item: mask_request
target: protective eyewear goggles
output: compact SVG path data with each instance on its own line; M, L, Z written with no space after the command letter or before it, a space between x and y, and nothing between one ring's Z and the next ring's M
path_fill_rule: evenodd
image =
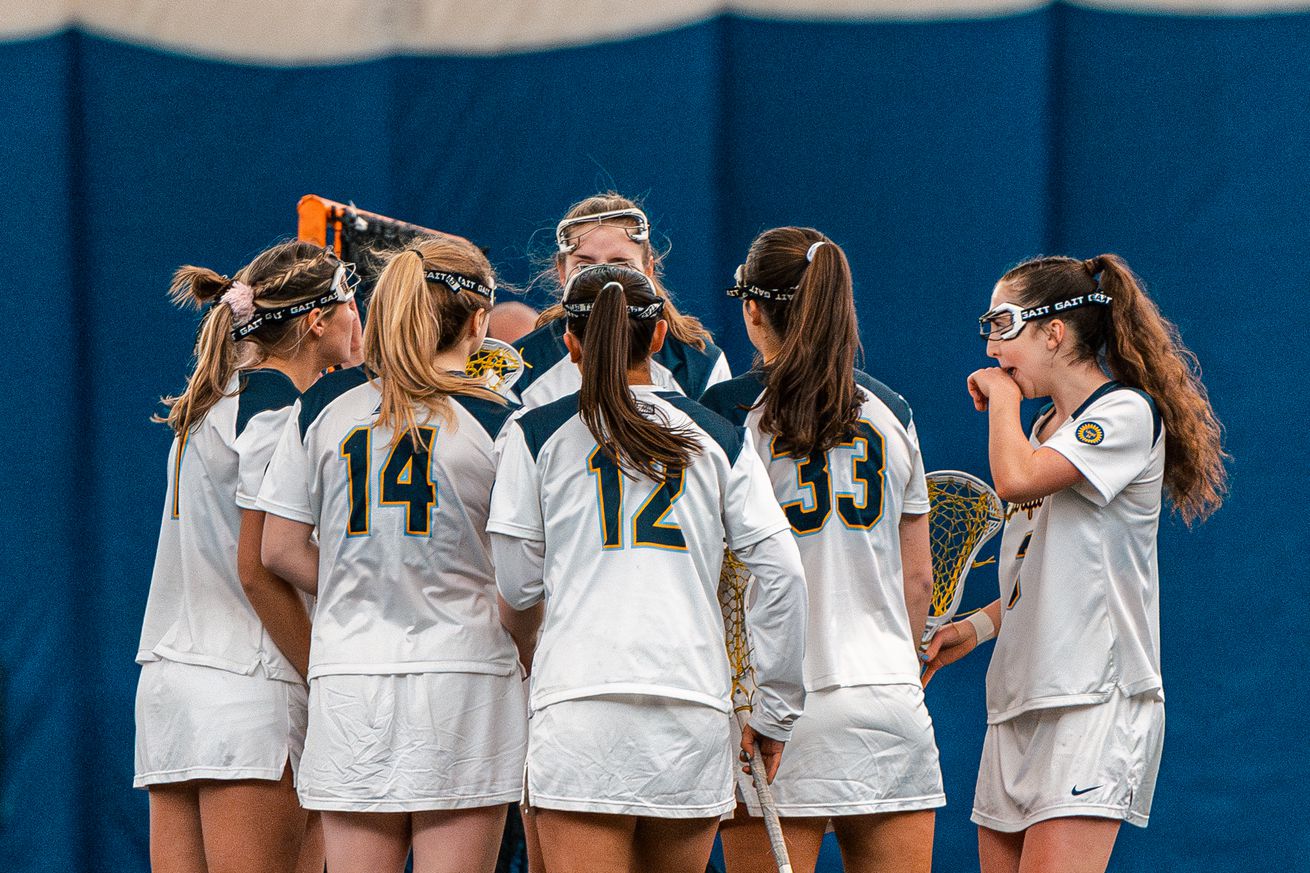
M796 288L780 289L767 289L746 283L744 279L745 265L739 265L734 274L734 285L726 290L727 296L745 299L750 298L763 299L778 302L786 302L795 298Z
M565 219L558 224L555 233L558 249L561 254L568 254L574 251L586 235L603 225L620 226L612 224L615 219L629 218L634 220L635 224L622 226L630 240L641 243L650 240L650 225L647 217L642 210L635 208L628 208ZM581 225L595 225L588 229L582 230L570 239L570 230Z
M1025 308L1009 302L998 304L979 318L981 339L1002 341L1010 340L1018 336L1029 322L1057 316L1066 311L1090 305L1110 305L1112 297L1098 291L1040 306Z

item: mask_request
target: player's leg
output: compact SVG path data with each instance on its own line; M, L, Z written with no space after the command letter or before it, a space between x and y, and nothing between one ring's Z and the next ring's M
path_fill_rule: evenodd
M634 848L634 870L643 873L704 873L709 860L718 823L717 817L701 818L669 818L639 817L636 821Z
M719 830L727 873L776 873L777 866L771 851L769 838L762 819L749 816L743 803L739 803L732 820L722 823ZM793 870L797 873L812 873L816 866L828 820L821 817L789 817L782 820L782 830Z
M150 860L152 873L207 873L197 787L195 781L152 785L149 789Z
M1041 873L1058 870L1062 873L1102 873L1106 870L1121 822L1116 819L1079 816L1049 819L1033 825L1026 830L1022 847L1022 856L1018 867L1019 873Z
M300 855L295 868L296 873L323 873L325 864L325 854L322 821L320 813L309 810L304 835L302 839Z
M413 873L494 873L508 805L502 805L453 810L439 810L415 812L412 817L414 862Z
M546 873L546 867L542 853L541 844L538 832L536 810L529 805L523 803L520 807L524 830L524 838L528 867L528 873Z
M635 816L576 812L537 808L533 814L546 871L588 871L594 873L646 873L634 864L634 840L637 820Z
M838 817L832 819L846 873L931 873L935 815L933 810L913 811Z
M327 869L335 873L400 873L404 868L409 854L411 831L410 812L368 813L332 811L323 811L322 816Z
M1007 833L979 826L979 857L981 873L1018 873L1024 845L1024 832Z
M300 806L294 789L289 764L281 780L212 780L201 783L198 791L206 860L209 873L294 873L306 827L307 814Z

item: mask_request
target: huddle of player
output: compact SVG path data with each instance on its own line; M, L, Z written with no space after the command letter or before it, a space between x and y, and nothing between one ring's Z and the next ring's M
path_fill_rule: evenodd
M401 871L412 848L415 871L492 871L509 802L523 800L533 871L703 871L717 831L731 873L772 868L758 806L733 749L762 751L795 870L813 870L826 827L835 830L847 870L930 870L935 809L946 802L921 681L997 635L988 683L989 721L974 807L983 871L1105 870L1120 821L1146 824L1163 733L1155 543L1163 488L1189 523L1216 509L1226 486L1219 428L1185 348L1120 258L1038 258L1015 267L997 283L982 328L996 366L968 377L977 408L989 412L992 477L1011 510L1001 549L1001 600L941 630L917 657L931 590L927 491L912 411L902 397L854 367L859 340L850 269L841 246L811 228L779 227L756 238L728 293L738 298L757 364L735 380L700 322L676 309L663 286L646 216L633 202L611 193L577 203L557 228L560 301L519 344L527 367L511 403L462 373L483 340L496 293L495 270L476 246L456 236L422 237L388 258L361 332L350 267L322 248L298 241L270 248L230 279L193 266L177 271L174 300L207 305L187 390L165 401L174 438L158 552L138 659L136 785L149 788L153 871L322 871ZM753 573L746 615L758 688L748 726L735 728L717 587L725 542ZM1051 397L1030 433L1018 421L1021 397Z

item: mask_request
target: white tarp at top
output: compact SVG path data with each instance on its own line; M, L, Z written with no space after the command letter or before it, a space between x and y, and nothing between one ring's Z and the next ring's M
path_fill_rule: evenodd
M480 55L539 50L608 41L659 32L725 14L780 20L840 21L977 19L1017 14L1049 5L1043 0L679 0L321 0L0 0L0 40L33 37L72 27L134 43L208 57L267 64L335 63L396 54ZM1259 15L1310 11L1310 0L1078 0L1080 5L1148 14L1199 15Z

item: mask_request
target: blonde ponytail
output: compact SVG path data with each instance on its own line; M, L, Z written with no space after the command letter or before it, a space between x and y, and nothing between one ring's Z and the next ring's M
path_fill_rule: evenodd
M446 235L421 238L388 259L373 293L363 340L365 366L377 377L382 398L376 426L392 428L392 445L407 433L418 443L419 409L424 410L423 421L436 414L445 424L452 421L448 395L465 394L504 403L502 396L439 366L434 355L451 347L464 333L472 316L478 309L490 310L492 301L473 290L455 290L425 278L428 271L446 271L472 279L488 288L494 288L494 273L483 253L465 239Z
M203 267L185 266L175 272L169 291L170 298L174 303L199 309L207 304L211 307L204 317L198 331L194 348L195 366L182 393L160 399L169 410L166 416L152 415L152 421L166 423L179 437L190 431L226 393L228 384L240 363L240 356L231 336L233 321L231 307L217 301L233 284L233 280Z
M261 253L231 279L205 267L183 266L175 272L169 290L170 299L177 305L197 308L210 307L199 328L194 349L195 365L182 394L160 398L169 411L165 416L154 415L151 420L165 423L179 436L188 433L227 392L232 376L243 368L255 365L273 349L283 350L299 342L304 330L303 314L253 324L258 313L320 297L328 290L341 262L330 250L308 242L295 240L278 244ZM249 334L238 341L233 338L234 328L249 324ZM324 310L334 309L338 304L325 305Z

